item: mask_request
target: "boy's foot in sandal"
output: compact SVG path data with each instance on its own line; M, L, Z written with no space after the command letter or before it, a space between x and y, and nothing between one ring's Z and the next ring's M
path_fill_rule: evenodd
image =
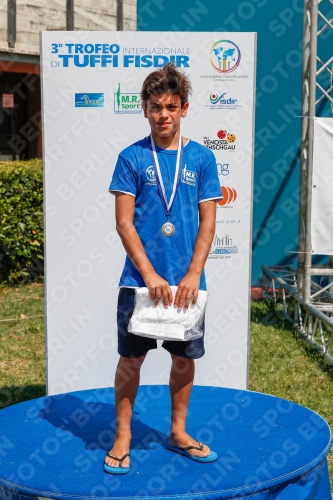
M219 456L215 452L210 450L208 446L204 445L200 442L193 439L187 434L185 433L181 436L174 437L175 435L170 436L168 443L169 445L168 447L170 451L173 451L189 458L195 461L202 462L212 462L216 460Z
M103 466L104 471L113 474L124 474L130 471L130 467L129 450L131 437L127 438L117 438L116 436L114 444L111 450L106 455L105 460Z

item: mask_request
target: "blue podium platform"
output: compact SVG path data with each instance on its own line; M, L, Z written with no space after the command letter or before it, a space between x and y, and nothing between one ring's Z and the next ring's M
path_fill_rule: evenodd
M215 463L198 463L167 450L167 442L170 420L169 390L167 386L140 386L133 415L130 473L122 476L107 475L102 469L105 453L112 446L115 424L114 389L87 390L32 400L0 410L0 498L4 500L20 500L33 497L79 500L83 498L96 499L140 500L151 498L162 500L180 499L195 500L203 499L296 500L331 500L331 495L326 458L331 446L330 428L322 417L308 409L288 401L264 394L229 389L197 386L193 388L189 411L188 431L197 439L206 443L220 455Z

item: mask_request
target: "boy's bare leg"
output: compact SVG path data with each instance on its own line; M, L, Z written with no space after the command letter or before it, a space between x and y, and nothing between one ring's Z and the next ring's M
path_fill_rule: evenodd
M194 379L194 360L181 357L171 354L172 360L172 366L170 374L170 379L171 411L171 427L169 441L170 446L184 447L191 446L198 446L198 442L189 435L186 431L186 419L189 401ZM205 444L202 451L196 450L188 450L189 454L202 457L209 456L210 450Z
M116 414L116 426L115 441L110 453L120 458L130 451L131 433L131 419L133 407L139 384L140 378L140 369L145 357L133 358L125 358L120 356L117 367L115 378L115 392ZM105 459L105 463L112 467L118 467L120 462L107 456ZM122 467L128 467L130 460L128 456L122 463Z

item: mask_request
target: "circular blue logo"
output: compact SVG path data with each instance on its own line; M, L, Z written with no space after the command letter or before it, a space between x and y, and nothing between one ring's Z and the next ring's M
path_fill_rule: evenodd
M211 63L215 70L221 73L228 73L234 71L238 66L240 62L241 56L240 50L237 45L233 42L229 40L219 40L211 47L210 52L210 59Z
M146 170L146 176L149 182L156 182L156 178L154 168L153 166L149 166Z

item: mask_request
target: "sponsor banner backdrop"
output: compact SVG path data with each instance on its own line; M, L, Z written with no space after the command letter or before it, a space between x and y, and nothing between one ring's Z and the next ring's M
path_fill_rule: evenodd
M332 155L333 133L333 118L314 118L314 149L313 172L312 194L311 225L312 253L319 255L333 255L333 242L332 238L333 230L333 205L332 190L333 180Z
M125 253L115 228L114 197L107 192L118 154L125 147L149 134L149 126L142 113L140 95L142 82L150 72L171 61L190 76L193 88L188 115L182 122L182 134L204 145L213 151L217 160L218 173L224 198L217 206L216 232L205 269L210 298L206 318L205 356L196 362L196 384L245 388L247 384L249 328L250 242L252 215L253 140L256 35L252 33L104 32L41 32L42 89L44 138L47 337L47 385L49 394L98 387L112 386L118 357L116 318L118 283L125 259ZM142 369L141 384L168 384L170 355L160 347L149 353ZM188 184L197 182L188 164L182 174Z

